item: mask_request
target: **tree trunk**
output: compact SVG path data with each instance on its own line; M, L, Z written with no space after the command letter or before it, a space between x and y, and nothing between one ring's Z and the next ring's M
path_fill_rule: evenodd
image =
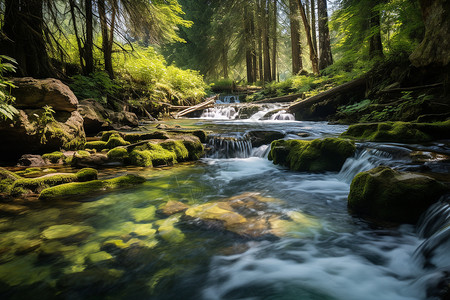
M18 64L18 75L23 76L30 76L38 78L55 77L56 73L51 64L46 48L46 43L44 38L43 7L43 0L29 0L25 1L11 0L5 0L5 9L4 24L2 29L3 33L0 49L2 54L15 58Z
M252 76L253 80L252 82L255 83L257 80L258 73L257 64L256 42L255 20L255 15L254 4L252 1L252 8L250 16L251 18L251 31L252 41L251 39L252 47L252 51L251 55L252 59L252 66L253 72Z
M300 10L300 12L305 29L308 44L310 52L310 57L312 65L312 69L314 74L317 75L319 74L318 61L317 53L313 44L311 35L311 31L304 8L301 2L301 0L297 0Z
M253 83L254 81L253 76L252 49L252 41L251 24L251 20L248 9L247 5L244 4L244 30L245 38L246 58L247 83Z
M302 52L300 38L300 22L299 20L300 14L298 6L298 2L295 0L289 0L289 10L290 24L291 42L292 64L292 74L294 75L299 74L303 67L302 62Z
M98 8L100 19L101 30L102 38L102 49L103 53L105 70L108 74L111 79L115 78L112 65L112 48L109 46L112 45L109 40L110 36L109 31L109 27L107 23L107 17L106 13L105 0L98 0Z
M270 54L269 37L268 7L267 6L266 0L263 0L262 2L261 9L262 17L263 23L262 21L263 29L263 50L264 78L264 82L268 82L272 81L271 77Z
M371 34L369 40L369 55L371 58L376 57L383 57L383 51L381 38L380 19L380 10L375 8L376 4L375 0L370 1L372 6L371 9L371 15L369 21L369 26Z
M77 21L77 17L76 16L75 11L77 8L75 3L74 0L69 0L69 2L71 18L74 30L75 38L76 40L79 53L79 58L80 64L83 74L86 74L85 69L84 57L85 57L84 51L78 31Z
M423 40L411 55L410 59L414 66L419 67L435 66L440 67L450 65L450 19L448 15L450 11L450 0L420 0L420 2L425 29L425 34Z
M85 0L86 30L86 40L84 46L85 73L86 76L94 72L93 46L93 9L92 0Z
M223 44L222 49L222 56L221 54L222 59L222 63L223 75L224 79L228 79L229 78L228 69L228 52L227 48L225 44Z
M328 21L327 4L326 0L318 0L318 6L319 28L319 71L333 64L330 41L329 32Z
M272 40L273 38L272 55L272 80L277 80L277 30L278 20L277 15L278 11L277 6L277 0L274 0L273 3L273 35Z
M311 27L312 41L317 54L318 53L317 42L316 22L316 9L315 0L311 0ZM318 0L319 2L321 1L319 0Z

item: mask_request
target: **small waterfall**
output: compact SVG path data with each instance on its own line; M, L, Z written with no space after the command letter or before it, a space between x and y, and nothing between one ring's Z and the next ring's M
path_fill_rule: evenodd
M232 120L237 118L238 116L238 108L234 106L214 106L216 107L205 109L203 112L200 118L205 119L225 119Z
M251 156L254 157L267 158L270 151L270 145L262 145L262 146L255 148L252 149L252 151Z
M450 197L449 195L430 207L422 217L418 224L417 231L420 237L425 238L425 240L417 249L415 253L415 258L421 262L425 266L433 265L442 268L450 268L450 257L448 254L450 251L450 205L448 201Z
M383 161L390 158L391 156L390 154L384 151L376 149L366 148L358 151L355 156L347 159L341 169L338 176L342 180L346 182L351 182L358 173L366 171L381 165Z
M217 136L213 136L208 139L207 144L207 148L210 148L207 152L207 157L212 158L249 158L252 154L252 145L250 140L241 138Z
M289 120L294 121L295 119L294 115L286 112L285 110L282 110L276 113L277 114L272 115L270 119L273 120Z

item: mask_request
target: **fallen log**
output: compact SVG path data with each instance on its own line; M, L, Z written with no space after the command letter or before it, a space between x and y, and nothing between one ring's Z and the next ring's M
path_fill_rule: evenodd
M333 88L293 104L287 109L288 112L295 114L297 120L304 119L314 120L325 119L329 115L335 113L337 107L344 104L347 99L354 95L363 96L366 88L366 77L364 76ZM316 112L310 109L312 106L319 103L324 102L333 98L342 98L341 95L345 95L346 97L335 103L329 103L324 107L323 111Z
M299 94L295 94L283 96L272 98L268 98L252 102L253 103L276 103L287 102L291 102L300 98L302 98L303 94L304 93L297 93Z
M215 95L215 96L208 98L203 102L197 105L193 106L190 107L177 113L174 118L178 118L195 111L205 108L209 105L214 104L215 100L217 99L218 95Z
M400 88L395 88L382 90L378 93L392 93L408 91L413 91L423 89L433 88L441 86L443 86L443 85L442 81L441 83L437 83L428 85L417 86Z

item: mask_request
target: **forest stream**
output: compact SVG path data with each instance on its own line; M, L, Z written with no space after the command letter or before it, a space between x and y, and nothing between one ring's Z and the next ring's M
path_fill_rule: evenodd
M417 226L381 223L354 216L346 208L351 179L358 173L382 165L394 166L398 170L419 171L426 165L428 171L447 177L450 165L441 161L450 151L448 144L434 143L423 145L371 143L358 143L356 155L346 161L340 172L314 173L290 171L267 160L269 144L254 148L246 139L246 133L253 130L271 130L285 133L287 139L296 138L301 131L307 139L337 136L347 129L346 125L329 125L324 122L294 121L281 111L273 119L261 120L263 113L259 112L247 119L235 119L230 107L205 111L202 118L176 121L184 126L194 126L213 131L207 143L208 155L199 161L160 168L127 168L127 172L144 176L148 181L134 188L105 193L100 196L54 203L44 203L37 209L22 215L0 218L0 292L10 299L40 298L44 299L223 299L382 300L433 299L450 269L450 241L450 205L438 202L424 215ZM230 204L251 222L225 227L220 223L185 217L191 209L206 204L216 205L219 210ZM183 208L172 214L163 214L161 207L170 201L190 208L183 215ZM120 166L100 170L101 177L106 178L125 172ZM410 153L419 150L427 155L421 160L411 159Z

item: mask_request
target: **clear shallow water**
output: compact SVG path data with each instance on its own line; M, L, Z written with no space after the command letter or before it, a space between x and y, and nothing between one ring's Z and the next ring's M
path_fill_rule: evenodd
M427 299L427 287L443 276L438 269L441 265L424 268L425 263L414 254L424 238L416 234L414 226L388 227L368 222L348 214L346 202L351 179L357 172L394 159L388 152L375 150L376 144L362 147L358 155L339 173L312 174L291 172L274 165L264 157L264 146L253 151L253 157L221 159L206 158L197 163L180 165L165 169L134 169L133 172L149 178L145 184L132 189L66 202L43 204L20 216L0 218L0 293L3 299L106 299L312 299L316 300L381 299ZM314 226L299 229L292 227L282 235L247 238L213 227L200 226L197 222L178 215L167 217L158 212L158 208L169 200L177 200L190 206L225 199L248 192L256 192L276 200L267 205L263 214L284 216L295 211L314 221ZM209 127L232 135L256 128L309 131L313 137L332 136L344 130L346 126L330 126L323 123L301 122L198 121ZM48 238L60 232L48 231L56 225L69 225L82 231L63 238ZM408 161L395 158L406 165Z

